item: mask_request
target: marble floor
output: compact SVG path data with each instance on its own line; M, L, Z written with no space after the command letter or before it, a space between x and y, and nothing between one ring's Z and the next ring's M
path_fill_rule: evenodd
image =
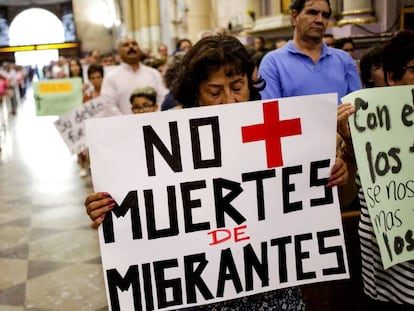
M42 310L107 310L107 303L104 286L97 231L91 229L83 205L84 198L92 191L91 179L79 177L76 156L71 155L52 123L57 117L36 117L32 90L28 89L26 96L19 105L16 115L10 115L8 104L2 103L0 111L0 252L0 311Z

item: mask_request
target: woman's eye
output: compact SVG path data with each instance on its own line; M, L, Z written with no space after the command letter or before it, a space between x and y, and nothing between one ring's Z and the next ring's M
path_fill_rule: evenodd
M236 85L235 83L232 87L232 89L234 92L238 92L243 88L243 84L241 83L237 83Z

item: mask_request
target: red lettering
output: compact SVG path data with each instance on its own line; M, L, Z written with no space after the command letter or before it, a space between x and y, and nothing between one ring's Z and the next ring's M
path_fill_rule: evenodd
M231 237L231 231L227 229L219 229L212 231L208 232L209 235L212 235L213 241L213 242L208 245L215 245L226 241L230 239ZM217 236L217 234L220 232L225 233L228 235L223 238L219 240Z
M232 235L232 234L231 230L227 229L219 229L211 231L207 233L212 236L212 240L214 240L208 245L216 245L222 243L231 239ZM233 228L233 232L234 242L239 242L245 240L249 240L250 238L249 236L245 236L245 230L247 227L247 225L243 225L238 227ZM226 235L220 239L218 237L218 233L223 233Z
M234 238L235 242L239 242L245 240L249 240L250 238L249 236L239 237L241 236L246 233L244 232L246 231L242 230L247 228L247 225L241 225L243 226L235 227L234 230Z

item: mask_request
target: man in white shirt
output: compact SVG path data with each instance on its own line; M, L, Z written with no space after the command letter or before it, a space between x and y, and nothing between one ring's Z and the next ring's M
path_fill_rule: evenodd
M107 114L111 115L132 114L129 98L133 91L138 87L145 87L149 86L154 88L157 93L157 103L159 107L168 91L164 85L161 74L156 70L141 63L142 53L136 40L131 37L125 37L120 42L118 48L118 52L121 59L121 64L107 74L104 78L101 90L101 96L106 107Z

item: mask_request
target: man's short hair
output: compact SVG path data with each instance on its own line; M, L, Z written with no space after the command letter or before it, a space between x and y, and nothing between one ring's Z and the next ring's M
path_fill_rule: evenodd
M290 9L292 10L296 10L299 14L303 9L307 0L293 0L292 2L291 0ZM329 0L325 0L328 4L330 12L331 14L331 7L330 2Z

